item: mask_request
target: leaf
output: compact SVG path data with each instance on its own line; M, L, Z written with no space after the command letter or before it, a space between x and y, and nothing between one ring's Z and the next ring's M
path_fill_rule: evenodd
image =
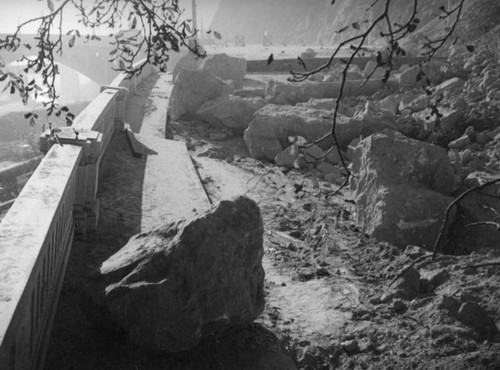
M32 112L27 112L29 113L24 114L24 118L27 119L31 117L32 116Z
M473 45L466 45L467 50L470 52L474 52L475 49Z
M13 85L11 85L10 90L10 94L14 94L16 90L15 86Z
M79 37L81 36L79 30L75 30L76 36Z
M75 40L75 35L74 35L70 38L69 42L69 46L70 48L74 46Z
M274 58L273 53L271 53L268 58L267 61L267 65L270 65L274 60Z
M125 64L123 60L121 58L119 61L119 67L121 70L125 70Z
M70 35L74 30L72 29L70 30L66 33L66 35Z
M407 28L408 32L410 32L410 33L415 31L417 28L417 24L413 23L412 23L408 25Z
M335 0L332 0L331 3L331 5L334 5L335 4Z
M222 38L221 34L219 32L215 31L212 33L214 33L214 37L219 40Z
M8 87L10 86L11 82L10 80L4 87L2 90L2 93L7 90Z
M54 10L54 6L52 0L47 0L47 4L51 12L55 11Z
M0 82L4 81L8 76L9 75L5 74L1 76L0 77Z
M351 25L354 29L359 30L360 30L360 26L358 22L355 22Z
M33 116L31 117L30 118L29 123L31 127L34 127L35 125L35 120Z
M135 29L137 25L137 19L135 16L132 20L131 27L131 29Z

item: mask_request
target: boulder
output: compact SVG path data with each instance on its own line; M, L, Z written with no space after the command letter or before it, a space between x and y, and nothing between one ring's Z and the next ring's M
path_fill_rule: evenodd
M222 80L228 80L232 82L234 87L238 88L242 86L243 80L247 70L247 59L228 56L227 54L222 53L220 54L213 54L203 59L199 68L205 71L209 71Z
M442 107L438 107L438 112L441 116L439 120L439 128L444 131L455 131L458 129L458 125L465 113L461 110ZM424 125L426 130L436 131L437 118L436 114L433 113L431 108L426 108L422 110L413 114L413 116L416 120Z
M468 135L464 135L459 138L455 140L450 142L448 145L449 148L454 149L462 150L464 149L471 144L471 140Z
M174 84L181 70L185 69L189 71L198 70L200 67L203 59L188 51L185 55L181 57L175 65L173 69L172 76L172 80Z
M335 173L339 172L336 166L328 162L322 162L316 166L317 169L322 172L323 175L326 175L330 173Z
M455 91L462 88L465 84L465 81L458 77L454 77L443 82L437 86L435 88L435 93L438 94L443 93L446 91L451 91L449 92Z
M436 85L442 83L444 75L445 75L444 71L450 68L450 63L442 61L439 60L433 59L428 61L422 65L422 70L425 75L425 78L430 80L431 84Z
M483 335L492 338L496 335L498 335L499 331L496 325L494 320L489 316L487 311L481 306L475 302L470 301L461 305L457 313L456 317L464 324L468 326L473 328Z
M252 120L244 133L244 139L252 158L272 160L286 147L290 136L303 136L309 143L329 133L332 126L332 113L325 110L309 109L302 107L283 106L270 104L255 112ZM349 142L361 134L363 123L359 120L351 119L339 114L335 131L341 147L344 151ZM323 150L333 145L333 139L329 138L318 144Z
M378 110L375 105L372 101L367 101L364 109L357 117L361 122L361 130L360 135L365 136L371 135L371 134L382 130L388 128L395 129L395 123L393 115L384 115L382 111Z
M264 98L265 96L265 89L260 87L252 87L250 88L245 88L238 90L237 89L233 94L244 98L252 98L259 97Z
M284 167L293 168L299 168L299 155L300 153L299 146L294 143L288 147L278 154L276 156L274 160L276 165Z
M87 284L86 290L101 313L127 332L131 341L150 350L174 352L186 350L198 344L202 334L209 334L224 329L230 325L241 326L250 324L262 313L264 306L264 271L261 263L263 255L263 222L256 202L244 197L239 197L231 201L226 200L190 220L182 220L166 224L156 229L133 236L124 247L102 264L98 274Z
M266 85L266 99L273 104L288 105L294 105L301 102L306 102L313 98L317 99L332 98L337 98L341 86L341 82L303 82L299 83L281 82L273 80L269 80ZM395 85L394 81L390 80L385 84L379 80L370 80L365 83L359 80L353 80L345 82L343 97L356 96L371 95L387 86L391 87Z
M401 88L412 88L419 85L419 81L416 80L418 76L421 72L419 66L414 66L405 70L397 76L397 79Z
M336 99L331 98L317 99L312 98L306 102L297 103L296 106L298 107L302 107L316 109L321 109L333 111L336 106ZM348 104L344 101L341 101L339 107L339 113L348 116L354 116L354 109Z
M424 109L429 107L431 100L431 98L426 94L422 94L414 98L409 101L410 102L402 100L399 108L401 112L405 109L410 109L411 113L418 112L424 110Z
M206 71L194 71L181 69L174 84L169 101L169 113L172 120L178 120L182 118L196 118L196 113L205 102L216 99L233 91L230 86L215 76L212 72Z
M391 95L379 101L379 105L380 109L383 109L389 111L394 116L398 113L399 109L400 99L401 101L401 96L397 95Z
M197 115L204 121L213 126L219 127L222 126L229 128L235 132L242 133L248 126L255 112L263 107L267 104L263 98L244 98L232 95L224 95L215 100L204 103L197 112Z
M388 241L403 247L409 244L417 244L431 246L437 236L445 210L452 199L448 196L455 188L454 172L445 149L440 147L407 138L398 132L385 130L361 141L353 151L352 170L356 177L352 184L354 189L357 209L357 221L365 232L379 239Z
M418 189L408 185L382 186L368 187L365 191L361 190L357 192L356 200L357 212L357 221L366 234L381 240L390 242L397 246L403 248L410 243L418 244L430 248L433 244L438 234L442 222L445 209L449 205L453 198L445 196L439 193L424 188ZM366 186L364 182L358 180L358 184Z
M475 251L486 253L490 250L498 250L500 247L498 242L499 238L499 231L495 228L495 223L500 213L500 200L498 196L500 193L500 182L486 187L479 192L474 192L465 197L460 203L460 207L452 231L449 245L452 247L452 250L443 252L461 253L469 253ZM475 187L495 179L495 176L484 172L477 171L469 174L463 183L469 187Z

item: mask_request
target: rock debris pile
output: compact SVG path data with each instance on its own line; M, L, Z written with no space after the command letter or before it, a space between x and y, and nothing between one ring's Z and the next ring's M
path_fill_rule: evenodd
M454 197L469 186L483 183L499 172L500 118L500 85L497 78L499 72L498 55L484 48L471 53L465 46L452 46L448 60L431 61L421 65L401 65L384 84L373 62L368 62L363 70L357 65L351 66L338 113L335 131L341 154L352 174L351 187L355 194L359 224L368 234L403 246L409 243L430 247L437 236L446 207ZM223 130L223 137L243 134L250 156L290 168L305 169L320 179L339 185L345 182L347 174L331 136L333 113L340 87L340 65L313 76L313 80L300 83L281 82L269 78L265 83L245 77L245 61L225 55L216 55L196 67L179 65L169 109L174 120L195 120L206 123L214 130ZM464 225L482 223L494 218L495 212L500 212L500 202L476 193L472 202L469 198L454 218L455 232L451 233L457 244L457 252L491 248L498 236L493 228L480 225L471 230L474 237L467 237L463 231ZM225 73L215 68L209 68L216 60L223 64ZM497 190L493 187L487 189L491 194Z

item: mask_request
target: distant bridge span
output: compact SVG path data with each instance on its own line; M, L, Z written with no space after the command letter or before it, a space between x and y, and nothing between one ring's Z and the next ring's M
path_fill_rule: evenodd
M62 55L56 55L56 61L61 63L83 74L91 79L95 82L101 85L109 84L119 72L112 70L113 64L108 62L109 56L109 52L113 49L113 45L109 45L110 37L103 37L102 41L90 40L84 43L84 38L77 39L73 48L68 47L69 37L64 35L63 40L63 51ZM21 40L23 45L27 43L31 45L31 50L23 46L14 52L2 52L1 57L6 65L25 56L33 55L36 51L35 49L36 41L33 35L24 35ZM0 37L5 37L5 35L1 35Z

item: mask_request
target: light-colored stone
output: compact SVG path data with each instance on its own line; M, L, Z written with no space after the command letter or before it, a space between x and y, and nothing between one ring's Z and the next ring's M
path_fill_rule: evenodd
M338 172L337 167L332 164L328 162L322 162L316 166L317 169L323 173L323 175L327 175L327 174L336 172L337 170Z
M232 82L234 87L238 88L242 86L244 76L245 76L247 68L247 63L246 59L229 56L226 54L223 53L217 54L210 55L203 59L199 68L202 70L209 71L222 80L228 80Z
M299 167L299 163L298 160L300 152L299 153L299 148L297 144L294 143L288 147L281 152L276 156L274 160L276 165L291 168L295 167Z
M193 71L182 69L178 75L169 100L169 113L172 120L178 120L182 118L195 118L198 110L205 102L216 99L224 95L230 94L233 90L230 86L215 76L212 72L204 71Z
M307 82L297 83L281 82L273 80L269 80L266 85L266 97L272 104L289 105L294 105L301 102L306 102L313 98L319 99L330 98L337 98L341 86L341 82ZM387 86L392 87L396 85L396 81L390 80L385 84L381 81L372 79L363 84L358 80L354 80L346 81L343 92L343 97L356 96L371 95Z
M198 70L200 67L203 59L188 51L185 55L181 57L174 67L172 74L172 80L174 84L181 70L185 69L189 71Z
M419 75L420 71L420 70L419 66L414 66L405 70L397 76L398 81L401 88L411 88L416 86L420 83L417 80L417 76Z
M471 144L471 141L468 135L463 135L463 136L449 143L448 146L449 148L454 149L462 150L466 148L467 146Z
M311 142L319 138L328 133L331 129L331 112L323 110L305 109L301 107L297 107L274 105L267 105L255 113L253 118L249 126L244 133L244 139L247 146L252 157L272 160L282 151L288 140L288 137L295 136L300 136L305 138L307 142ZM326 140L321 144L327 146L332 144L332 140ZM346 124L347 119L340 119Z
M464 86L465 82L465 81L458 77L454 77L443 82L437 86L435 88L435 93L438 94L446 92L444 91L448 91L452 92L462 88Z
M443 130L448 131L452 131L457 129L457 124L459 123L463 116L463 112L462 112L458 110L442 108L437 109L441 115L442 113L442 117L440 119L440 128Z
M335 165L341 163L341 159L338 150L335 148L329 152L325 157L327 161ZM343 153L344 158L345 157L345 153Z
M394 116L398 113L399 109L399 106L401 98L399 95L391 95L381 100L379 103L380 108L390 111Z
M232 95L225 95L213 101L205 102L197 112L197 115L204 121L215 127L223 126L236 132L241 133L247 128L255 112L265 106L266 102L261 98L244 98Z
M413 245L432 245L439 230L444 212L451 199L446 195L451 194L455 186L454 172L445 150L440 147L410 139L397 132L385 130L361 141L354 151L352 172L356 174L355 191L358 222L367 233L382 240L386 240L400 246Z
M264 271L262 267L263 245L263 224L258 206L249 198L239 197L232 201L223 201L212 209L190 220L180 220L132 237L124 247L102 264L99 274L87 285L87 291L100 311L106 313L113 321L127 332L131 341L150 350L175 352L189 349L198 344L203 331L221 329L228 325L249 325L260 315L264 307Z

